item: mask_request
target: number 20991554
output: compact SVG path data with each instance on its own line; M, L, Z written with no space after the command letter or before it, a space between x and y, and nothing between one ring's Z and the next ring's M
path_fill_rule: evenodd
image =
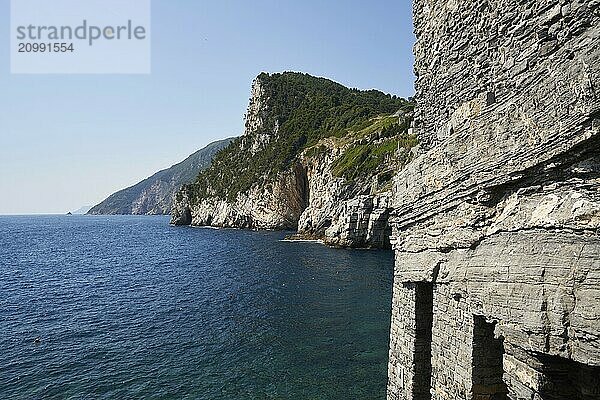
M74 48L73 43L18 43L18 53L43 53L45 52L50 53L62 53L73 52Z

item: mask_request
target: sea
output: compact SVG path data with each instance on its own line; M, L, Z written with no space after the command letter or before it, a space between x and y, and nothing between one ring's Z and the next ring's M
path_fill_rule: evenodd
M331 249L319 243L285 241L286 232L266 232L169 226L167 217L129 216L4 216L0 218L0 399L358 399L385 399L392 288L393 255L391 251Z

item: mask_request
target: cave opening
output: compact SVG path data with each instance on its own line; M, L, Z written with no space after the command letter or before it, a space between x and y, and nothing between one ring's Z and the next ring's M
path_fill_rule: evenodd
M415 338L415 350L414 354L415 372L413 386L413 400L431 400L431 395L430 390L431 386L432 364L432 338L433 316L433 283L429 282L418 282L415 286L415 323L416 327Z
M504 371L503 367L504 347L503 338L496 338L494 333L495 327L495 323L489 323L483 316L474 316L472 358L472 400L504 400L508 399L508 389L506 384L503 379Z
M303 210L307 208L310 204L310 183L308 173L308 167L301 167L300 174L301 180L300 187L303 206Z
M561 400L565 399L580 400L596 400L600 399L600 367L590 366L557 356L543 355L537 355L536 358L539 362L543 376L539 390L539 394L543 399L552 400Z

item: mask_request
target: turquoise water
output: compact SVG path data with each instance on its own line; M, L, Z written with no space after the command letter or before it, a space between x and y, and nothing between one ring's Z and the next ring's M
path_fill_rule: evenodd
M391 252L330 249L315 243L293 243L281 241L285 233L169 227L165 217L86 217L46 216L42 217L0 217L0 399L385 399L385 392L393 257Z

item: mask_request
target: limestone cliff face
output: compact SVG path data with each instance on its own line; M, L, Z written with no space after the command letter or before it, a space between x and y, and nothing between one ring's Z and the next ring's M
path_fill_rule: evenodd
M297 165L293 168L281 173L266 185L255 185L247 192L241 193L232 201L215 197L211 197L198 202L190 202L188 196L178 198L175 202L173 214L173 223L177 225L211 226L216 227L230 227L246 229L296 229L298 220L306 205L305 195L306 191L306 175L301 165Z
M417 93L416 128L425 150L397 176L394 188L393 239L396 259L388 390L388 399L600 399L600 184L600 15L596 1L496 2L469 2L416 0L415 4Z
M190 196L181 194L175 199L172 215L172 223L176 225L186 225L224 227L251 229L296 229L298 220L305 207L306 179L305 172L299 162L273 177L260 176L248 190L238 192L234 199L208 195L201 199L190 201ZM269 103L269 95L265 92L264 83L260 78L253 82L251 96L246 118L244 135L238 139L236 152L251 157L262 150L271 142L278 139L278 119L270 120L272 112Z
M349 145L340 143L334 139L329 139L318 145L328 149L317 156L308 156L305 151L302 158L302 163L307 172L308 190L308 200L306 208L300 217L298 225L299 237L311 237L321 239L328 245L339 247L367 247L388 248L390 244L391 227L388 220L391 209L390 198L391 192L389 188L382 188L370 179L349 184L344 178L336 177L333 171L335 162Z
M330 81L299 74L277 74L273 76L263 74L254 81L246 118L245 134L234 143L232 151L216 161L206 174L201 174L197 182L185 188L176 198L172 221L176 225L212 226L257 229L278 229L297 230L300 237L319 238L331 245L349 247L389 247L390 227L388 223L390 182L396 159L407 160L411 141L407 139L406 128L410 114L408 103L376 92L361 92L345 88ZM366 116L357 106L361 101L372 109ZM318 109L317 101L324 101L330 108L324 112ZM407 109L395 115L387 114L403 107ZM404 142L397 142L402 135Z

